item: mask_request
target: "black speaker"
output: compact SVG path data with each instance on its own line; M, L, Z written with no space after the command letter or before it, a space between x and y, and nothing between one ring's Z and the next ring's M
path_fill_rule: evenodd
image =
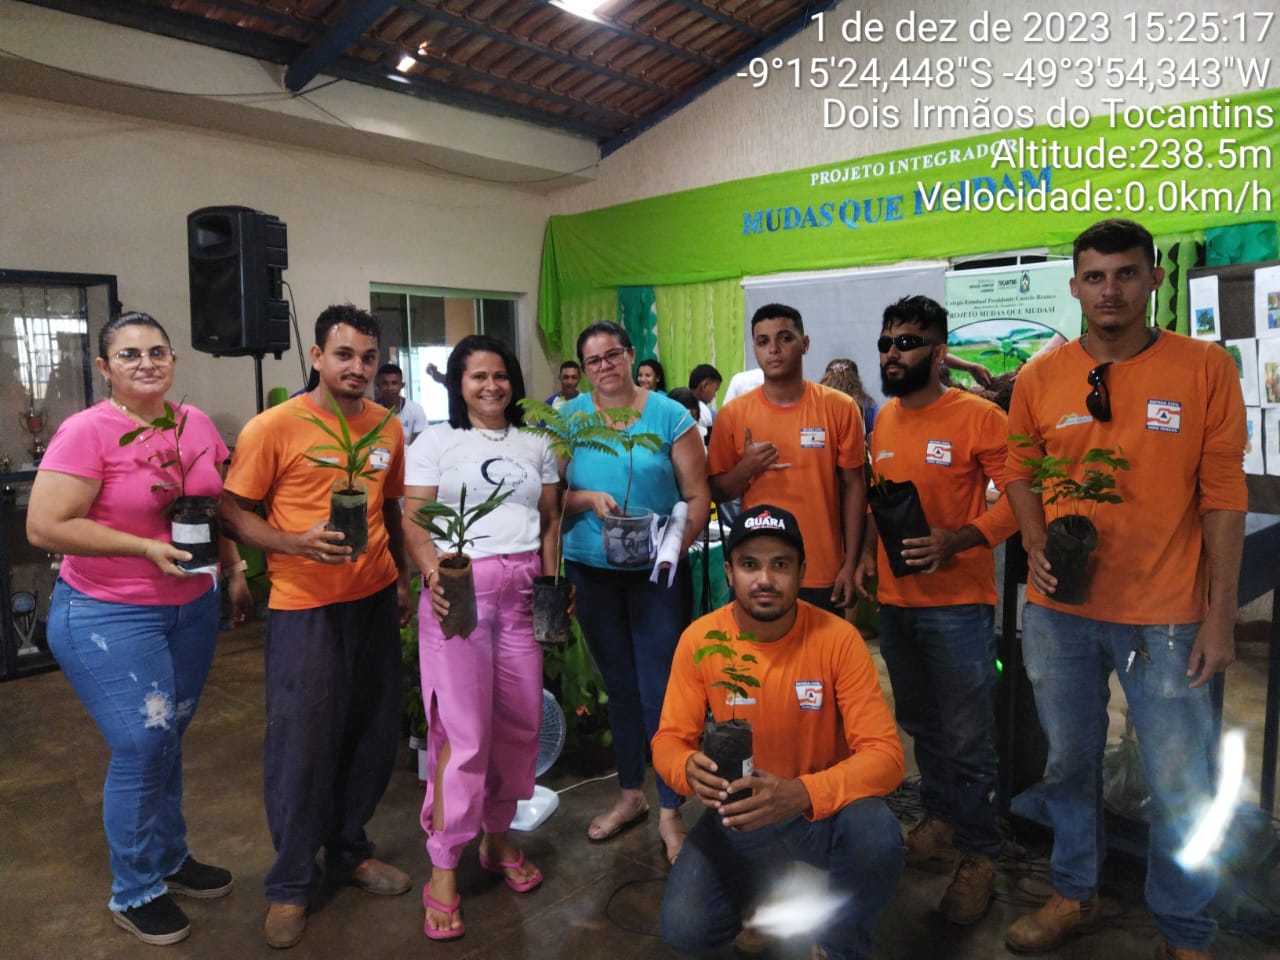
M189 214L187 222L192 333L192 346L197 350L219 356L240 356L274 354L277 359L290 347L288 303L282 297L281 272L287 268L287 226L277 218L244 206L205 207Z

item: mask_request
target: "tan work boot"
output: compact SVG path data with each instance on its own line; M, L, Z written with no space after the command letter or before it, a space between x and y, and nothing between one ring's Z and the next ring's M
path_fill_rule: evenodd
M996 865L992 858L979 853L966 851L960 854L952 879L940 903L939 910L944 919L954 924L967 925L977 922L986 912L993 896L996 873Z
M276 903L269 903L265 924L265 937L269 946L276 949L286 949L294 946L302 939L306 925L306 906Z
M375 895L394 896L407 892L412 887L412 881L408 874L391 865L374 858L367 858L351 874L347 882Z
M1162 938L1158 942L1154 960L1210 960L1210 953L1206 950L1197 950L1189 948L1179 948L1172 945L1166 940Z
M1074 901L1055 893L1040 909L1017 919L1007 930L1005 941L1009 949L1018 953L1040 953L1053 949L1069 938L1094 931L1100 926L1100 902L1097 897L1084 901Z
M907 848L906 863L911 866L917 866L936 858L946 858L953 855L952 840L953 826L927 816L909 830L905 838L905 843Z

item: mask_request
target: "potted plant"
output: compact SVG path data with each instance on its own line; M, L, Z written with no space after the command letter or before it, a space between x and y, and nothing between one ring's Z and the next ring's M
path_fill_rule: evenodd
M1077 480L1067 472L1073 460L1045 455L1023 459L1023 465L1034 471L1032 491L1042 494L1048 493L1043 504L1055 507L1053 519L1048 522L1045 554L1057 583L1052 599L1063 604L1076 605L1084 603L1088 585L1088 560L1097 543L1098 533L1092 517L1099 503L1121 503L1123 498L1114 492L1116 486L1115 471L1129 469L1129 461L1123 457L1121 448L1091 448L1078 461L1084 468L1082 479ZM1023 435L1011 437L1021 447L1040 448L1040 442Z
M218 564L220 527L217 518L217 498L210 496L188 496L186 492L187 476L197 463L209 450L203 449L188 461L184 461L181 449L181 439L186 427L188 416L180 401L176 408L166 401L163 413L148 423L120 436L119 445L125 447L147 432L163 439L166 434L171 438L172 450L153 454L147 459L160 459L159 468L164 471L176 467L177 479L152 484L151 491L177 487L178 496L166 507L171 523L171 539L174 546L191 553L191 559L176 563L183 570L193 570Z
M719 630L709 630L704 637L710 642L694 651L695 667L709 656L721 656L727 661L721 669L724 679L713 682L709 686L724 688L730 695L731 718L726 721L707 720L702 741L702 752L712 759L720 776L731 782L751 775L753 751L752 727L749 721L736 718L737 703L750 700L749 688L760 688L760 681L749 672L758 659L751 653L738 653L735 643L752 641L756 638L750 633L739 633L736 639ZM726 802L734 802L750 795L750 790L740 790L730 795Z
M927 568L909 565L902 555L904 539L928 537L931 531L924 513L917 489L912 481L893 482L876 473L868 456L868 505L875 520L877 530L891 571L896 579L921 572Z
M606 561L618 567L643 567L651 562L656 548L657 518L651 511L643 510L633 515L629 510L629 500L634 464L634 450L637 446L655 453L661 449L661 437L652 433L628 433L626 427L640 417L639 412L626 408L617 408L604 411L610 423L614 424L616 442L625 452L628 458L628 480L621 511L618 515L604 518L602 522Z
M467 537L471 527L503 503L514 491L503 492L503 481L499 483L485 500L468 508L466 484L461 485L457 509L437 500L424 501L414 512L412 520L431 534L434 539L447 543L451 549L439 557L437 576L450 606L448 614L442 619L442 630L446 637L469 635L477 625L476 599L470 557L465 553L466 547L485 537Z
M328 402L338 421L339 428L336 432L316 414L299 415L320 429L335 442L314 447L304 455L315 466L339 471L344 475L335 481L331 495L328 529L344 533L343 544L351 547L350 561L354 562L368 546L368 496L365 481L377 477L377 471L368 468L373 446L383 438L382 430L396 413L391 409L374 428L358 439L353 439L347 419L333 398L329 397ZM323 455L337 453L337 458Z
M628 408L618 408L602 411L579 411L566 415L562 410L532 398L526 398L520 402L526 425L523 429L548 441L551 450L557 458L565 463L566 492L572 489L572 472L575 454L583 450L590 450L610 456L619 456L618 445L626 448L625 439L633 438L610 425L610 421L637 419L640 413ZM535 577L533 609L535 637L543 644L568 642L570 625L568 611L570 600L570 586L561 579L558 568L554 576ZM560 519L561 541L557 547L557 554L562 555L563 527L565 502L562 498ZM642 434L637 436L659 441L655 434Z

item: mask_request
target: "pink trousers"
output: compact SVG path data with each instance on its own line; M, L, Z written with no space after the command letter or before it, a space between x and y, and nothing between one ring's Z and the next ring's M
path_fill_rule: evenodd
M428 723L428 769L434 773L446 742L452 751L440 781L444 813L441 829L434 829L435 777L429 778L420 821L428 836L427 852L434 867L455 869L464 846L480 832L493 833L508 830L519 800L532 796L541 712L542 652L532 633L532 582L542 569L538 552L478 559L472 563L477 597L477 628L470 636L445 638L425 591L419 609L419 656L423 696Z

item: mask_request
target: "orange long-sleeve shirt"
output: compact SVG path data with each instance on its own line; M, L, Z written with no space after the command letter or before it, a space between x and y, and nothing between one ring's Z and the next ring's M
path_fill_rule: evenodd
M954 530L972 524L988 543L953 555L932 573L895 578L882 544L878 545L878 601L896 606L917 607L997 602L992 548L1017 531L1016 518L1004 496L988 511L985 497L989 479L1003 492L1008 431L1006 414L993 403L962 390L950 389L935 401L919 409L906 408L894 397L880 411L872 437L872 456L876 473L889 481L914 481L929 525Z
M1012 397L1009 422L1010 434L1041 438L1043 452L1075 461L1069 471L1079 479L1084 471L1077 461L1091 448L1120 448L1131 469L1116 473L1118 504L1085 504L1085 512L1098 528L1098 546L1091 555L1085 604L1066 607L1028 586L1028 598L1036 603L1082 617L1129 624L1193 623L1202 620L1207 608L1208 573L1200 515L1213 510L1246 511L1247 495L1243 466L1246 430L1245 411L1233 360L1219 345L1163 331L1153 345L1127 361L1113 363L1106 371L1112 414L1111 422L1096 421L1087 413L1088 375L1097 363L1076 340L1034 360L1020 371ZM1041 452L1010 443L1006 482L1034 477L1022 461ZM1053 520L1058 505L1046 507L1046 520Z
M859 798L885 795L897 787L904 773L903 751L891 712L882 694L875 664L857 631L846 621L799 600L796 622L787 634L775 642L739 642L739 648L759 658L750 671L762 684L751 690L751 702L730 704L732 693L709 685L723 678L724 657L711 656L694 666L694 652L708 643L706 632L717 629L735 637L739 632L729 604L695 621L682 635L673 660L659 729L652 742L654 768L677 793L692 795L685 771L689 756L698 751L708 705L716 720L745 719L753 724L753 766L782 778L798 778L805 786L811 802L810 819L825 819Z

